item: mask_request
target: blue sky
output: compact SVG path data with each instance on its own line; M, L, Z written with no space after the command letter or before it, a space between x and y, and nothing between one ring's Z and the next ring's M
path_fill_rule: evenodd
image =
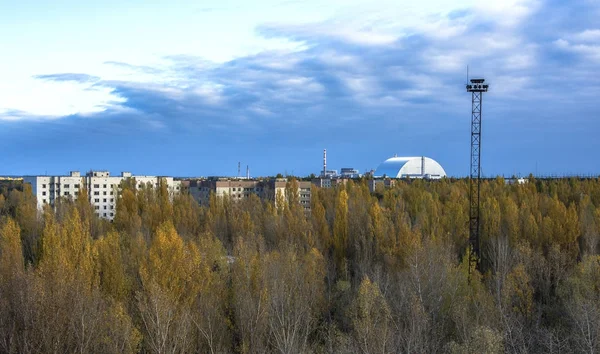
M185 176L236 175L238 160L255 176L281 173L305 175L321 170L322 150L327 147L329 168L354 167L362 171L374 168L391 155L428 156L440 162L450 176L465 176L469 170L470 96L464 91L467 64L472 76L484 76L491 86L484 99L482 162L484 175L541 174L600 174L600 21L600 0L410 1L373 0L285 1L124 1L106 0L101 2L21 0L0 2L0 175L64 174L71 170L107 169L115 173L126 170L134 173Z

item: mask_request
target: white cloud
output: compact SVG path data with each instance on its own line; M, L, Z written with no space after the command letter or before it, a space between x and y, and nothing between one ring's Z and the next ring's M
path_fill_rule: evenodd
M532 67L535 63L535 58L533 53L529 53L525 52L526 53L517 53L508 55L504 60L504 65L506 70L517 70L526 69Z
M501 27L508 28L513 28L523 23L525 19L539 9L541 2L540 0L501 0L497 1L479 1L475 4L474 8L478 15L483 17Z
M424 0L412 3L382 0L375 5L369 0L331 0L315 11L314 3L281 4L272 12L263 13L268 6L264 3L214 15L211 35L185 34L176 40L162 35L161 40L170 40L149 55L149 48L104 53L98 59L91 54L72 53L75 59L62 55L53 55L48 65L40 66L33 61L28 62L30 72L23 81L23 72L12 76L10 86L0 84L0 110L4 110L5 118L18 111L33 115L57 116L94 113L118 106L124 99L111 92L111 85L129 86L158 92L165 97L178 101L197 99L199 103L215 106L228 104L227 92L230 87L249 96L243 99L260 101L256 106L250 103L245 107L258 114L271 112L260 96L267 85L269 98L291 103L323 100L329 87L318 80L321 72L338 78L355 101L369 106L406 104L401 100L431 96L432 91L445 87L445 80L452 75L461 77L467 65L482 69L486 75L504 77L503 82L512 85L511 92L521 87L520 81L511 76L515 70L533 70L537 64L539 44L532 43L523 25L537 10L542 2L535 0L511 0L484 2L469 0L450 2L439 0ZM554 44L559 48L594 58L600 58L600 50L596 44L600 35L600 30L593 28L558 39ZM44 82L29 78L34 75L61 72L79 72L100 77L104 87L72 82ZM299 72L306 61L314 61L315 72ZM399 89L385 82L390 79L405 82L409 87ZM197 31L210 27L188 23L186 18L179 26L189 25L191 30ZM232 29L225 31L223 23L232 23ZM393 65L397 62L406 63L406 68Z
M560 38L562 39L555 40L554 43L557 47L563 50L581 55L586 58L591 60L594 62L600 62L600 45L591 44L587 44L571 43L570 41Z
M583 31L572 36L572 37L575 41L588 42L599 42L600 40L600 29L589 29L584 31Z
M501 76L492 77L490 83L491 86L495 95L504 96L512 96L517 97L521 96L521 92L526 89L531 88L532 81L531 77L525 76L499 75Z
M110 88L101 87L71 82L46 82L29 78L18 82L0 82L0 110L7 111L19 111L31 118L56 118L80 113L85 114L102 112L108 108L123 102L123 99L113 94ZM7 116L0 116L7 120Z
M192 92L203 99L204 102L213 105L219 105L225 103L225 98L223 94L224 85L212 83L204 83L194 88Z
M322 93L325 89L320 83L316 82L313 78L296 76L291 77L281 80L277 81L277 85L284 89L292 90L296 92L300 92L314 94Z
M377 78L373 76L350 74L346 72L338 72L336 75L340 80L345 85L347 89L351 91L355 98L360 99L371 96L375 96L380 94L381 89Z

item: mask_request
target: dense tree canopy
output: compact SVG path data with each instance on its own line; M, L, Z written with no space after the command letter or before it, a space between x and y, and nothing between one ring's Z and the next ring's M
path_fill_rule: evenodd
M76 201L61 200L54 209L36 210L36 202L28 185L0 192L0 353L66 353L70 352L135 353L434 353L567 352L595 353L600 352L600 180L537 180L531 177L526 183L510 185L500 178L482 183L482 270L469 273L467 266L468 224L468 180L400 181L392 188L370 193L366 181L352 181L332 189L313 188L310 216L299 206L294 180L274 202L251 197L239 202L212 196L209 207L201 207L187 194L170 196L165 186L136 188L124 184L113 224L96 217L84 194Z

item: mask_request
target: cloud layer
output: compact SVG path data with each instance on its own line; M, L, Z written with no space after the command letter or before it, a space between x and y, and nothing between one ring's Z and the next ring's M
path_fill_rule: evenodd
M484 75L492 87L485 102L487 137L483 172L505 174L534 172L534 166L542 166L542 173L599 173L600 167L580 152L600 147L589 131L600 131L598 98L600 93L600 29L596 21L600 5L591 1L572 2L514 0L435 14L406 25L394 22L393 11L342 17L318 23L266 23L256 28L258 35L294 44L287 49L266 51L217 64L195 56L174 55L165 58L156 67L111 61L104 64L121 70L119 77L103 77L85 73L36 73L35 80L73 85L85 92L105 93L91 109L63 117L0 109L4 140L10 133L12 143L21 144L35 138L14 125L48 129L54 134L48 140L63 138L68 147L94 148L85 135L132 148L132 159L153 145L146 140L158 139L166 142L161 158L180 153L183 160L196 156L190 150L201 152L202 159L216 167L178 167L180 174L225 174L224 165L230 166L240 159L251 161L264 174L295 170L302 174L318 170L318 153L323 147L338 148L337 161L362 169L375 168L378 162L395 153L406 155L428 155L440 161L452 175L463 175L468 155L469 99L464 90L467 64L472 75ZM127 165L99 157L95 160L116 166ZM562 166L554 166L555 156L570 161ZM268 156L273 165L256 155ZM550 140L564 145L557 148ZM168 165L159 171L170 172Z

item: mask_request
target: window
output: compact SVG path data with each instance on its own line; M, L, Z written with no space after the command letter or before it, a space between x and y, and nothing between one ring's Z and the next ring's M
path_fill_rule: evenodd
M105 211L107 208L107 206L105 204L103 208Z
M114 215L114 213L111 212L110 215L112 218Z
M65 184L64 187L65 188L70 188L70 185L69 184Z
M99 206L96 205L95 208L95 210L99 210Z
M103 195L107 195L107 192L105 191L104 190Z
M114 210L114 206L111 205L110 208L112 210Z
M107 188L107 185L105 184L104 183L103 188Z
M94 184L93 188L94 187L95 188L99 188L99 184Z
M100 201L97 197L95 200L94 198L94 202L98 203Z
M42 184L42 188L46 188L46 184Z
M94 195L99 195L99 193L100 192L96 191L95 190Z
M112 204L114 202L114 198L111 198L110 201Z
M42 194L44 196L46 196L46 191L43 191Z
M77 189L80 188L80 184L76 184L73 186Z
M66 190L64 193L65 196L68 196L69 194L68 190L67 192Z
M74 194L75 195L77 196L79 193L78 191L75 191Z
M110 188L114 188L114 184L109 185L112 187Z
M104 197L103 202L107 202L107 199L105 198Z
M112 191L111 190L110 195L113 195L115 193Z
M43 203L46 204L47 202L47 200L45 199L43 199Z
M106 217L107 215L107 213L104 213L103 216Z

